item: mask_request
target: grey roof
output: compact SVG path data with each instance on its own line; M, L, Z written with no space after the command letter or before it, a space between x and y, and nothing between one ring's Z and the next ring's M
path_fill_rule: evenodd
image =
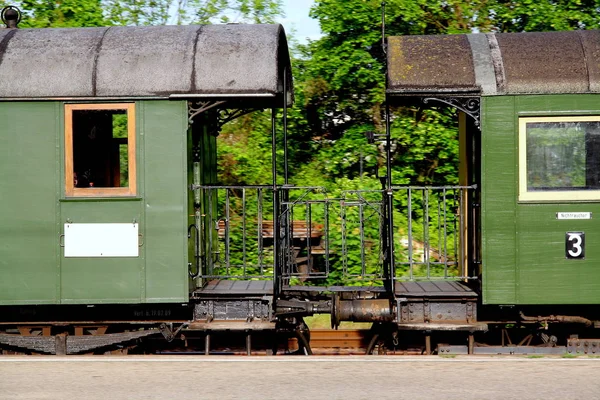
M285 33L281 25L252 25L230 24L224 25L43 29L0 29L0 99L84 98L198 96L259 97L282 96L284 69L291 78L290 61Z
M387 92L392 96L407 96L436 94L436 96L531 94L578 93L600 93L600 31L572 31L564 32L443 35L421 36L401 36L388 38L388 81Z

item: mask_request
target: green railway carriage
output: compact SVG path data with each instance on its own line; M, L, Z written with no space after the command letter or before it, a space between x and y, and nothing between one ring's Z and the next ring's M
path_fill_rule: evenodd
M285 74L289 74L290 64L285 35L280 25L224 25L206 26L120 27L73 29L0 29L0 171L0 305L97 305L102 304L187 303L198 282L189 278L189 266L194 260L194 246L188 237L188 226L194 223L195 203L189 185L214 183L216 167L215 133L226 109L243 110L282 107Z
M386 133L369 133L387 167L379 189L344 190L334 197L320 187L297 187L289 183L286 146L287 140L287 109L293 99L290 59L284 31L280 25L163 26L66 29L18 29L9 27L0 33L0 349L65 354L115 349L143 339L141 350L153 351L158 334L179 346L211 353L212 339L228 341L232 332L240 334L248 355L252 350L251 335L259 335L267 351L295 335L299 352L312 353L304 317L327 312L334 328L344 321L372 322L367 353L414 349L422 344L423 353L441 352L544 353L585 352L600 347L600 245L600 67L600 31L391 37L387 39ZM390 127L395 107L451 107L458 110L459 184L435 187L399 186L392 181L393 140ZM217 180L216 137L224 122L258 109L271 109L272 181L253 186L221 185Z
M600 108L599 86L600 68L600 33L595 31L505 34L480 34L437 36L410 36L389 38L389 72L388 99L393 104L424 102L430 105L449 105L460 110L461 160L461 183L479 185L480 195L473 202L473 206L481 205L481 223L471 220L477 233L472 239L481 242L481 246L472 247L469 258L474 274L482 273L482 303L489 305L591 305L600 303L600 226L597 221L600 210L599 148Z

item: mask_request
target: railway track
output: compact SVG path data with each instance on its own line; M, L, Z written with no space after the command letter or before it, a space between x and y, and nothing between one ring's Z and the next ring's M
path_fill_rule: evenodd
M313 350L324 349L340 349L365 350L368 344L369 338L369 330L351 329L338 330L322 329L319 329L310 331L310 343Z
M339 330L323 329L314 329L310 331L310 344L314 355L364 355L372 337L372 332L368 329L343 329ZM403 349L385 349L383 353L379 353L376 348L373 354L397 355L419 355L424 354L425 347L424 343L421 345L414 343ZM294 348L298 344L290 343L290 348ZM295 342L297 339L289 339Z
M345 329L341 330L321 329L314 329L310 331L310 344L314 354L364 354L370 339L369 330L363 329ZM290 348L297 347L296 339L290 339Z

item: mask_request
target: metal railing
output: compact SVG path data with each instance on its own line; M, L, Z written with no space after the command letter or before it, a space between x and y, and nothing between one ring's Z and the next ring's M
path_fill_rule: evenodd
M197 220L200 244L200 262L198 277L207 279L216 278L237 278L241 279L254 278L273 278L274 258L272 243L273 233L263 226L265 220L272 219L273 213L273 193L272 186L203 186L198 189L202 200L201 207Z
M201 186L195 189L200 191L201 202L196 224L198 234L194 252L195 259L199 260L197 278L265 279L273 277L275 265L274 243L277 230L274 224L274 192L272 186ZM328 275L327 216L313 211L316 208L327 210L321 206L328 203L322 199L322 188L278 187L280 202L279 208L281 255L283 273L287 276L297 276L305 279L309 277L324 277ZM324 270L317 270L314 259L316 255L325 257Z
M395 201L401 204L400 211L394 216L395 248L395 280L467 279L472 278L468 267L470 263L476 262L477 254L475 244L478 240L477 233L468 230L477 219L477 208L473 206L475 186L408 187L393 187Z
M278 187L280 203L275 211L273 186L202 186L196 189L200 191L201 208L197 214L197 240L195 254L199 264L196 278L273 279L277 259L284 285L306 284L382 284L386 245L382 239L390 221L383 209L384 191L344 191L339 198L330 198L322 188L284 186ZM470 279L473 272L468 268L477 260L478 231L469 229L477 226L478 212L475 203L476 186L416 187L393 186L393 267L395 280L409 280ZM279 233L279 254L274 254L276 233ZM274 212L279 212L279 230L274 225Z

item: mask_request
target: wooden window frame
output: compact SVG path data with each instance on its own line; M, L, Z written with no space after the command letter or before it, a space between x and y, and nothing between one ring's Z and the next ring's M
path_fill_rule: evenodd
M559 190L555 191L529 191L527 185L527 138L526 133L527 123L562 122L600 122L600 115L584 115L582 116L564 116L542 117L519 117L518 121L519 131L519 144L518 148L519 168L519 185L518 198L519 202L557 202L600 201L600 190L573 190L563 191Z
M136 146L135 103L107 103L105 104L65 104L65 135L64 139L65 145L65 193L67 197L113 197L136 196L137 192ZM75 187L74 182L73 133L73 110L122 110L126 111L127 118L128 174L128 187L101 187L79 188Z

